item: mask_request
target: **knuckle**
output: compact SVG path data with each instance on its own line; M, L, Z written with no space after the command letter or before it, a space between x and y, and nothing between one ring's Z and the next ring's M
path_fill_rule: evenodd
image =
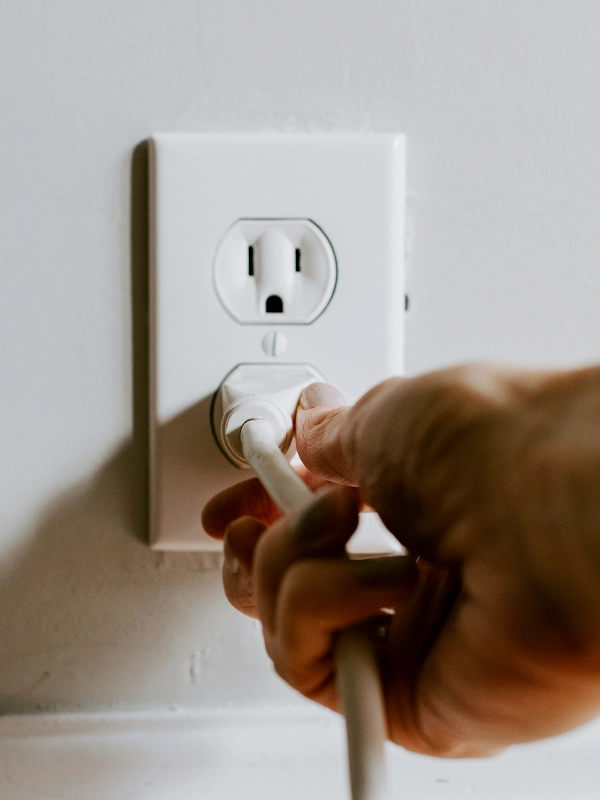
M282 656L278 648L274 648L270 656L272 660L274 669L277 675L289 685L294 686L292 678L292 674L288 666L286 658Z
M529 593L527 611L519 610L514 612L511 628L517 648L525 653L537 663L543 663L545 668L583 672L592 671L597 675L600 671L600 625L598 620L590 616L588 603L583 607L578 603L574 603L572 593L565 595L549 587L545 587L534 593Z
M295 661L291 654L277 650L273 659L274 670L279 677L291 687L306 697L310 697L314 694L315 688L315 680L311 670L300 664Z
M246 577L239 579L224 570L223 575L223 583L225 594L229 602L239 611L247 616L255 617L256 613L251 580Z
M482 735L482 720L480 712L472 720L468 717L449 715L447 709L442 708L437 694L413 699L404 709L401 719L397 713L392 716L391 741L413 752L433 757L448 759L489 757L504 749Z
M302 677L301 672L294 664L290 656L291 655L279 646L272 648L272 652L271 657L276 674L289 685L299 690L302 683Z
M428 737L422 736L419 748L420 753L431 757L447 759L485 758L498 753L498 748L486 743L465 740L457 735L456 738L447 738L442 736Z
M264 640L265 650L268 656L273 663L276 673L277 671L275 656L275 650L272 639L271 637L265 635Z
M280 591L279 605L282 624L289 626L296 623L300 618L308 614L314 613L314 599L312 593L307 591L307 570L311 567L304 561L297 561L288 566Z
M512 528L512 541L518 541L520 558L514 570L517 587L510 605L510 625L519 635L519 642L535 656L555 665L600 669L600 615L597 602L597 590L600 567L597 546L597 487L600 476L600 463L592 464L587 453L567 443L566 450L542 433L530 441L517 469L509 477L504 488L505 514L501 521L505 532Z
M268 528L258 540L255 546L253 558L253 563L252 567L255 578L255 588L259 591L269 564L271 545L269 530Z
M466 516L467 509L482 502L485 489L478 475L494 456L494 448L503 435L510 436L512 409L507 380L485 365L472 364L427 374L400 387L395 412L402 411L401 437L389 458L379 460L369 479L369 495L393 517L399 509L402 517L394 526L413 528L420 537L434 531L449 530L454 522ZM392 419L381 426L393 431ZM385 453L391 449L384 444L378 449Z
M242 507L245 509L246 514L268 525L272 522L280 515L258 478L253 478L241 484L240 492L243 499Z
M469 734L468 727L464 723L460 725L452 725L440 718L434 709L419 707L408 707L403 709L404 712L400 720L397 714L392 713L390 729L390 741L412 752L437 758L455 758L476 757L489 754L485 752L483 746L474 747L469 741Z

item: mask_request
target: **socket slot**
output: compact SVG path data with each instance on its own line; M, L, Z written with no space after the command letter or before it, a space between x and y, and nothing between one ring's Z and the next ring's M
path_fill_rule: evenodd
M337 279L337 261L332 245L320 227L308 219L239 219L228 229L218 245L214 262L214 283L217 296L228 313L238 322L244 324L263 324L272 321L272 315L277 315L277 324L310 324L324 311L333 296Z
M266 313L284 313L283 300L277 295L270 295L266 301L266 308L265 306Z

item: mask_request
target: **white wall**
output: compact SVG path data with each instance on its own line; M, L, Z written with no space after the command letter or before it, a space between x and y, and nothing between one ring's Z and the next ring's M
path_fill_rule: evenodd
M0 461L1 560L0 565L0 711L296 702L270 673L255 625L234 613L223 601L214 557L151 554L144 544L143 409L144 369L136 369L137 399L133 402L130 226L132 149L155 130L394 130L408 133L409 293L407 361L410 373L465 359L494 358L563 365L597 360L600 347L600 103L598 97L600 6L593 0L198 0L23 0L2 3L0 34L0 418L3 422ZM141 255L134 247L135 353L143 355ZM135 171L135 221L139 231L143 173Z

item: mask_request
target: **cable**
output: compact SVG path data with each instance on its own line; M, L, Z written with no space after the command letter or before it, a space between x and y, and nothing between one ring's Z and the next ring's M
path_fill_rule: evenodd
M311 502L314 498L313 493L295 472L281 451L275 439L271 423L264 419L250 419L242 425L240 437L244 456L256 473L265 488L278 507L285 513L296 511Z
M336 644L336 681L346 722L350 782L352 800L389 800L385 758L386 720L378 666L365 630L354 628L339 633ZM313 494L294 471L277 445L271 424L263 419L250 419L241 427L241 442L244 455L274 501L285 514L306 506L313 498Z

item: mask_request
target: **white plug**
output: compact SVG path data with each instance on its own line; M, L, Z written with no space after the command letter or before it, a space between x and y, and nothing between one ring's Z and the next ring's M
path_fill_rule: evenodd
M314 382L323 382L324 378L316 369L306 364L244 364L237 367L224 379L215 396L212 411L213 431L223 451L234 464L241 468L250 468L244 454L241 439L241 430L245 422L254 419L264 419L270 424L277 446L289 458L293 457L294 419L298 400L303 389Z

